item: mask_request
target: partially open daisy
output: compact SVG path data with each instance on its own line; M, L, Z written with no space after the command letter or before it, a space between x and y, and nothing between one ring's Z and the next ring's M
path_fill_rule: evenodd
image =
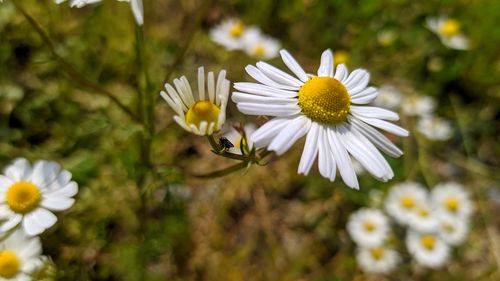
M253 133L256 129L256 125L252 123L248 123L242 128L246 137L244 139L242 135L239 131L238 132L235 128L231 127L228 132L223 135L225 137L235 146L231 148L230 147L229 151L236 154L241 154L245 148L245 145L248 149L247 153L252 150L253 146L253 142L249 138Z
M358 263L363 271L371 273L388 273L394 269L398 263L400 259L399 254L394 250L385 246L381 246L367 247L362 247L357 250L357 259Z
M237 19L229 18L224 20L219 24L212 28L210 32L210 36L213 41L229 50L243 49L244 45L244 41L243 39L247 33L261 33L256 27L251 26L249 27L244 24L241 20Z
M177 115L173 117L178 124L187 131L201 136L213 134L221 129L226 119L226 108L230 86L230 82L225 77L226 73L225 69L220 71L216 83L213 72L208 72L206 79L203 67L198 67L198 96L194 96L187 78L183 76L178 79L174 79L173 83L175 87L168 83L165 84L166 92L162 91L160 94L175 112ZM205 79L208 86L205 88Z
M271 37L261 34L261 32L256 29L247 32L243 37L244 51L250 56L254 57L258 59L265 59L265 60L273 58L277 56L280 49L280 45L279 41Z
M320 174L334 182L337 168L344 182L350 187L359 188L358 182L350 156L358 160L370 174L383 182L393 178L393 171L377 147L395 158L403 154L389 139L379 132L374 127L380 128L397 135L404 136L409 135L406 130L386 121L400 119L396 113L384 109L363 105L373 101L377 95L377 88L367 87L369 76L367 71L358 69L349 74L345 65L341 64L334 70L333 55L330 50L324 51L321 57L321 64L318 70L318 76L308 75L291 55L285 50L281 50L280 54L287 67L294 73L295 77L264 62L258 62L255 67L251 65L246 66L247 73L260 83L235 83L234 87L241 92L234 92L232 98L241 112L252 115L267 115L276 117L259 128L251 137L256 144L280 155L286 152L300 138L307 135L303 152L297 173L308 174L317 157Z
M443 141L447 140L451 137L452 133L452 129L450 123L446 120L442 118L434 116L426 116L418 120L417 127L418 131L429 139L432 140Z
M39 237L29 237L21 230L17 230L0 243L0 280L14 280L23 281L32 280L31 274L43 266L43 257L41 256L42 249Z
M0 233L5 232L21 224L25 232L29 235L38 235L48 228L55 224L57 218L51 211L62 211L71 207L74 202L73 196L77 193L78 189L77 184L71 180L71 173L65 170L61 170L59 165L55 162L40 160L32 167L26 159L17 159L9 166L4 170L4 175L0 175L0 220L4 220L0 227Z
M453 49L461 50L465 50L469 49L469 39L461 32L461 28L460 23L456 20L452 18L442 16L440 17L434 17L426 19L426 24L429 29L433 32L438 35L442 43L446 46Z
M440 212L453 216L465 217L469 217L473 211L473 206L468 194L465 189L462 185L454 182L450 182L438 184L431 192L431 198L436 207Z
M134 16L138 25L143 25L144 21L143 9L143 5L142 0L119 0L117 1L124 2L130 2L131 8ZM101 2L101 0L70 0L70 3L71 7L75 7L80 8L90 4ZM56 0L54 1L58 4L65 2L67 0Z
M367 247L372 246L378 246L382 244L387 237L389 232L389 223L387 218L380 210L364 208L357 211L350 216L347 226L347 229L353 241L354 241L359 245Z
M390 215L395 218L395 220L401 224L407 224L409 217L413 215L414 210L419 206L424 205L427 200L427 192L425 188L421 185L417 183L411 182L406 182L397 184L391 188L386 198L385 203L385 208Z
M450 251L449 247L438 234L430 233L421 233L414 231L409 230L407 234L406 243L408 250L412 255L418 263L428 267L435 268L440 267L445 264L449 257Z

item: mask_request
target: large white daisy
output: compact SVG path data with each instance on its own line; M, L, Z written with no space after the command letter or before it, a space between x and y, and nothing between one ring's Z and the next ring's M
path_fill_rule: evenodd
M371 273L388 273L394 269L400 260L399 254L394 250L390 248L383 246L377 246L373 247L362 247L357 250L357 260L359 265L363 271Z
M386 198L385 203L385 209L387 210L388 214L395 218L396 221L401 224L408 224L408 219L412 216L415 209L419 206L424 205L427 200L428 195L426 189L421 185L417 183L413 182L405 182L394 185L390 190Z
M198 67L198 97L194 96L187 78L183 76L173 81L175 88L167 82L165 85L166 92L162 91L160 94L170 106L177 114L173 119L185 130L201 136L213 134L221 129L226 119L226 109L230 86L230 82L225 77L226 73L225 69L220 71L216 83L213 72L209 72L206 81L207 87L205 88L205 73L203 67ZM207 96L205 89L207 90Z
M61 170L59 165L54 162L42 160L36 162L32 168L30 164L26 159L16 159L12 164L5 169L4 175L0 175L0 220L4 220L0 227L0 233L4 233L20 224L26 233L30 235L38 235L48 228L55 224L57 218L51 211L62 211L71 207L74 202L73 196L77 194L78 188L77 184L71 180L71 173L65 170Z
M283 154L300 138L307 134L304 148L298 169L298 173L307 175L317 157L320 174L334 182L337 168L344 182L350 187L360 188L352 163L351 156L358 160L370 174L383 181L393 178L393 171L377 147L395 158L403 154L389 139L379 132L374 127L380 128L400 136L408 136L408 131L385 120L394 121L400 119L396 113L381 108L364 105L373 101L377 95L377 88L367 87L370 76L366 70L356 69L350 75L344 64L337 65L335 72L332 50L325 50L321 57L321 63L316 76L307 74L292 56L285 50L280 50L283 61L295 77L262 61L246 67L247 73L260 83L235 83L234 87L240 92L233 92L232 98L241 112L251 115L276 116L257 130L251 137L255 144L260 147L265 147L279 155Z
M389 222L386 216L378 209L373 209L363 208L350 215L347 227L347 229L352 239L359 245L367 247L381 245L387 237L389 233Z
M124 2L129 2L131 6L132 11L138 25L143 25L144 21L144 17L143 6L142 0L119 0L117 1ZM101 2L101 0L70 0L70 3L71 7L75 7L80 8L93 3ZM56 0L54 1L58 4L65 2L67 0Z
M43 266L44 260L41 255L42 251L41 243L39 237L29 237L20 229L14 232L4 240L0 242L0 281L27 281L32 280L31 274L42 266Z
M412 255L418 263L428 267L435 268L441 267L445 264L449 257L450 253L450 248L442 239L438 234L424 233L415 232L410 230L407 234L406 243L408 250Z
M455 182L439 183L431 192L431 198L436 207L438 211L452 216L468 217L472 214L473 210L473 206L468 193L462 185Z

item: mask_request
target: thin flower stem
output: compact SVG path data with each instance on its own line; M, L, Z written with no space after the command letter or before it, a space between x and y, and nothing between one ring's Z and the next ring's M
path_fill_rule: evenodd
M198 175L198 174L193 175L194 177L207 179L208 178L215 178L225 176L232 173L248 167L248 163L244 162L241 162L221 170L216 171L205 174Z
M17 1L12 1L15 7L22 13L25 18L33 28L39 35L44 43L50 50L53 56L71 78L75 82L83 88L99 94L103 95L107 97L114 103L135 122L140 122L140 118L125 105L116 97L108 91L102 88L97 84L89 80L82 74L71 64L63 57L59 55L54 44L48 35L43 29L39 23L29 14L26 11Z

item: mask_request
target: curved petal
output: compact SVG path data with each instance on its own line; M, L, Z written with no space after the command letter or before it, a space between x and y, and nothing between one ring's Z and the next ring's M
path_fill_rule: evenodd
M25 232L30 236L35 236L40 234L46 229L40 225L39 224L36 220L34 214L34 212L28 213L30 214L25 215L22 221L22 226Z
M250 137L253 143L258 147L267 147L274 137L279 134L279 133L287 124L287 123L291 121L293 117L292 118L275 118L269 121L255 131Z
M353 115L360 116L368 118L376 118L386 120L396 121L399 120L399 115L396 113L392 111L385 109L377 107L367 106L355 106L351 105L350 107L350 111Z
M359 189L359 185L355 171L352 164L352 161L349 156L346 149L342 144L340 140L342 134L340 129L341 128L337 127L330 131L331 148L336 160L339 172L345 184L354 189Z
M305 82L310 79L309 78L307 74L293 57L287 50L284 49L279 52L285 65L303 82Z
M75 200L72 198L60 197L48 196L44 196L42 199L41 206L48 209L48 210L57 211L61 211L65 210L69 208L74 204Z
M283 71L267 63L261 61L256 64L257 68L258 68L267 76L271 79L277 82L285 85L297 87L301 87L303 84L303 82Z
M278 89L274 87L260 84L256 83L243 82L239 82L234 84L234 88L240 91L267 97L288 98L295 98L299 95L297 91L292 91L288 90Z
M311 124L311 120L306 117L301 115L290 121L287 125L273 140L268 147L268 151L269 150L275 151L277 155L281 155L287 151L296 141L307 133L309 129Z
M247 103L238 103L237 106L240 112L250 115L255 115L278 116L290 116L298 114L301 110L299 106L293 104L283 105L269 104Z
M312 166L317 157L318 151L318 144L319 130L320 130L319 126L316 122L312 122L310 129L307 135L304 147L300 161L298 169L298 173L306 175L309 173Z
M296 91L300 88L299 86L295 86L285 85L279 83L271 79L264 74L261 70L256 67L252 65L247 65L245 69L248 74L253 78L259 82L263 84L268 86L277 88L279 89Z
M327 49L322 53L321 58L320 66L317 73L318 75L319 76L334 77L333 72L334 74L334 67L333 54L331 50Z
M51 212L47 210L42 208L38 208L33 212L34 220L42 227L46 229L52 226L56 223L57 219L57 217Z

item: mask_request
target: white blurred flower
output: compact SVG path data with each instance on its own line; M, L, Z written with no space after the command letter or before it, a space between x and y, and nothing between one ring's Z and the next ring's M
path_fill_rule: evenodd
M454 182L448 182L439 184L431 191L431 198L436 207L438 211L456 217L468 217L472 214L473 210L473 206L468 193L462 185Z
M462 244L466 240L469 230L469 218L458 218L454 216L450 216L449 214L441 214L439 217L439 233L445 242L450 245L457 246Z
M431 140L436 140L443 141L447 140L451 137L452 133L452 129L450 123L446 120L442 118L434 116L425 116L418 121L417 126L418 131L424 135Z
M375 105L390 109L395 109L401 106L401 103L403 99L401 92L396 88L392 85L388 85L386 84L381 86L378 91L380 93L373 103Z
M249 151L251 151L253 147L253 143L250 138L250 137L257 128L255 124L251 123L247 123L243 128L246 137L245 140L243 140L243 138L241 134L235 128L231 127L228 132L223 135L225 137L235 146L229 149L229 151L233 153L240 154L241 154L242 144L244 145L243 141L244 141L246 141L246 145L248 146Z
M226 119L226 109L230 86L230 81L226 79L226 70L221 70L215 83L214 72L208 72L206 80L208 96L206 96L205 87L205 72L203 67L198 67L198 96L194 96L187 78L183 76L173 81L175 88L169 83L165 84L166 92L162 90L160 94L170 106L177 114L173 118L179 125L187 131L201 136L213 134L221 129Z
M278 56L281 46L278 40L268 36L262 34L258 29L254 28L245 32L242 39L243 43L243 49L248 55L258 59L262 59L266 60Z
M408 226L413 229L419 232L436 232L439 228L439 222L437 212L425 201L417 205L408 216Z
M4 175L0 175L0 218L5 220L0 227L0 233L4 233L20 224L24 230L29 235L38 235L56 223L57 217L50 211L62 211L71 207L74 202L73 196L78 192L78 185L73 181L71 181L71 173L65 170L61 170L59 165L55 162L42 160L38 161L31 167L30 163L25 159L20 158L16 160L4 170Z
M448 47L454 49L461 50L465 50L469 49L469 40L461 31L460 23L454 19L442 16L440 17L433 17L427 18L426 23L427 27L433 32L437 34L443 44Z
M389 222L387 218L380 210L364 208L357 211L350 215L347 226L347 230L353 241L357 243L358 245L368 247L381 245L387 237L389 233Z
M43 266L44 259L41 255L42 251L41 243L39 237L29 237L20 229L18 229L2 241L0 243L0 280L5 281L9 280L26 281L32 280L31 274Z
M419 264L429 267L434 268L438 268L444 265L448 259L450 254L450 249L448 245L442 239L438 234L420 233L415 231L409 230L407 234L406 243L407 248L410 253L415 259Z
M427 200L428 195L426 189L420 184L413 182L405 182L394 185L390 190L386 198L385 203L385 208L390 215L395 218L396 221L401 224L407 224L409 219L416 207L424 204Z
M363 271L371 273L388 273L394 269L400 260L399 254L394 250L384 246L377 246L373 247L362 247L357 250L357 261Z
M394 30L386 29L377 33L377 40L381 46L389 46L393 44L397 38L398 34Z
M142 0L119 0L117 1L124 2L129 2L131 6L132 11L138 25L143 25L144 21L143 5ZM89 4L98 3L96 2L101 2L101 0L70 0L70 3L71 7L81 8ZM67 0L56 0L54 1L58 4L65 2Z
M401 106L402 111L407 115L412 116L425 116L429 115L434 111L436 104L435 100L429 96L419 95L413 94L415 95L406 96L403 100Z
M212 28L210 32L210 36L213 41L229 50L235 50L244 48L244 37L248 34L260 34L260 30L253 26L245 26L243 22L238 19L234 19L230 18L224 20L220 23Z
M376 98L378 89L368 86L370 76L366 70L358 69L349 74L345 65L341 64L334 70L333 53L328 49L321 54L321 63L316 76L308 75L293 57L284 49L280 53L284 63L294 74L293 76L271 65L261 61L255 65L246 66L247 73L260 83L235 83L234 87L240 92L233 92L232 99L243 114L276 116L259 128L251 137L257 145L281 155L290 149L300 138L307 135L301 160L298 169L298 173L308 175L317 157L320 174L331 181L335 180L337 168L345 184L358 190L359 184L352 163L351 156L359 161L369 173L379 180L387 181L394 176L393 171L378 149L394 157L399 157L403 153L386 137L373 127L379 128L400 136L408 136L408 131L387 121L395 121L400 118L396 113L377 107L365 106Z

